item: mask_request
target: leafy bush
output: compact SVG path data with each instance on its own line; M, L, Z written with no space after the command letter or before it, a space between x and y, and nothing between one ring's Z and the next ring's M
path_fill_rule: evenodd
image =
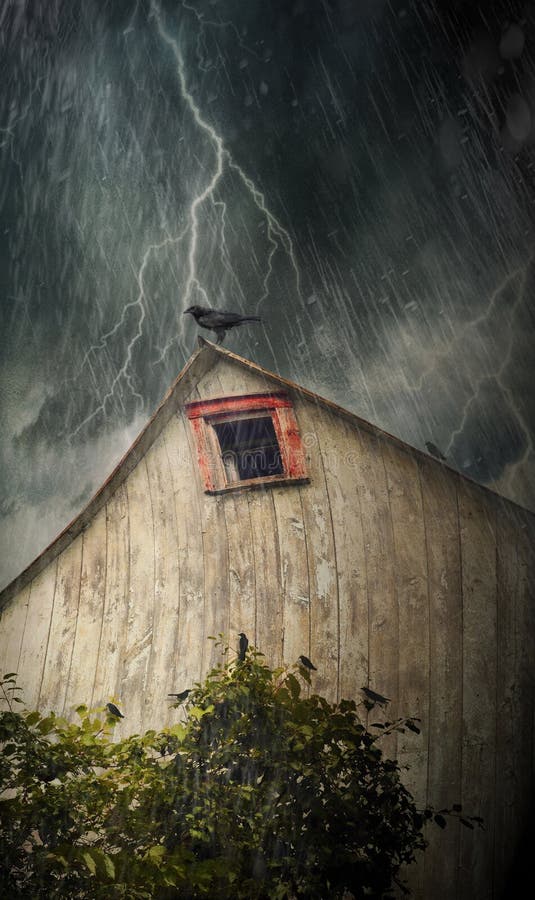
M400 779L397 763L384 757L377 742L381 739L362 724L353 700L334 705L302 688L311 676L303 669L269 669L258 652L250 651L246 659L220 665L188 694L186 721L164 730L113 742L114 719L104 708L91 711L79 706L77 724L33 711L17 712L12 701L18 696L14 675L5 676L3 686L8 708L0 714L0 740L4 746L0 766L0 894L5 897L130 898L298 898L385 897L399 877L400 866L410 863L425 844L421 827L432 811L419 812ZM416 727L412 718L392 724L391 728Z

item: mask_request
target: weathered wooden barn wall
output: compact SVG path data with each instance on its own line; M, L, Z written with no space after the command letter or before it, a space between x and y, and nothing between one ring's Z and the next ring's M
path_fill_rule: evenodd
M309 468L310 483L209 496L204 493L190 425L182 409L187 400L278 389L282 383L223 350L205 344L198 352L142 437L86 511L1 598L0 669L19 673L27 705L69 714L78 702L98 706L114 696L126 714L117 735L171 723L178 714L167 707L166 694L200 680L219 655L209 635L245 633L272 664L293 663L304 652L317 666L312 686L332 699L359 696L359 688L367 684L391 698L387 716L420 715L423 733L388 737L388 751L409 767L403 778L420 803L439 807L461 802L468 813L483 816L487 828L472 832L452 824L444 831L429 829L430 847L409 878L418 898L499 898L504 876L528 817L533 792L535 635L535 517L463 478L443 465L304 391L290 387Z

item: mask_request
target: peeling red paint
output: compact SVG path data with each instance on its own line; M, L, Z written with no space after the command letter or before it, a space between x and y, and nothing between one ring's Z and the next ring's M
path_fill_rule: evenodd
M196 442L198 460L206 491L212 493L231 488L256 487L266 484L286 482L307 479L305 457L292 402L287 393L282 391L215 398L189 402L185 404L186 413L191 422ZM282 475L261 477L231 484L227 482L215 433L211 427L211 423L240 418L246 419L248 414L257 414L263 410L271 416L278 442L284 471Z

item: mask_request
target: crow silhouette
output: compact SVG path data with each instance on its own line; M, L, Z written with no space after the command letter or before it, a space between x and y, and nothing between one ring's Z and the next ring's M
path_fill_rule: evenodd
M237 313L194 305L184 311L184 314L191 314L195 319L198 325L204 328L214 331L217 336L217 344L221 344L225 336L227 330L240 325L251 322L262 322L261 318L257 316L244 316Z
M240 639L239 644L239 648L238 659L243 662L245 659L246 652L248 647L248 640L247 636L243 633L239 633L239 637Z
M390 702L390 699L389 699L367 687L362 687L361 690L369 701L373 704L377 704L383 706Z
M299 660L302 666L310 670L318 671L317 670L317 669L307 657L303 655L299 655Z
M172 697L176 698L177 702L182 702L187 699L188 696L190 692L190 689L186 689L181 692L177 693L170 693L169 692L168 697Z
M106 704L106 706L110 715L114 716L116 718L124 718L123 714L120 712L116 705L110 702Z

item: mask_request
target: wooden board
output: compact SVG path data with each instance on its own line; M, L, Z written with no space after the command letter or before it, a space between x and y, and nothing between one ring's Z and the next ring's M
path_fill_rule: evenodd
M70 546L58 557L55 590L47 650L39 698L39 706L42 711L53 711L61 716L64 711L79 606L82 553L82 538L80 534Z
M425 804L427 792L427 748L429 713L429 615L427 550L423 516L422 499L417 463L412 456L383 443L383 457L387 475L394 544L394 562L396 571L399 624L399 711L401 715L415 716L421 718L422 736L409 731L398 737L398 761L402 767L409 767L403 779L419 806Z
M516 638L518 624L517 617L521 611L518 606L520 580L521 554L517 545L517 524L506 505L497 503L496 539L497 543L496 570L497 586L497 624L496 714L498 726L496 733L496 812L494 846L495 885L499 896L505 887L505 874L514 860L519 811L522 807L522 794L525 789L522 785L521 745L525 743L527 735L523 720L523 702L519 690L520 663Z
M35 708L38 702L39 695L48 642L56 579L57 559L52 564L35 578L31 585L28 607L19 660L19 685L24 689L23 699L28 708Z
M121 694L122 661L124 656L126 643L130 578L129 529L128 498L126 484L119 486L106 505L106 516L107 520L106 535L107 540L106 567L103 620L99 646L96 674L93 689L92 706L105 705L109 700L120 704Z
M98 654L103 622L106 567L106 512L104 507L97 514L94 520L83 534L80 585L80 593L72 653L70 663L65 702L65 715L74 716L74 707L83 704L90 707L92 700L97 667Z
M190 427L189 422L180 416L172 419L164 432L164 436L169 462L171 484L174 496L177 530L179 574L179 600L178 629L171 685L169 691L179 692L191 686L201 678L204 604L204 567L202 557L202 530L198 492L200 488L195 456L191 452L186 430ZM171 718L176 714L171 710Z
M297 663L298 657L303 654L310 657L310 592L306 537L301 500L301 488L276 487L272 489L272 493L276 519L276 530L278 542L278 556L280 563L280 580L283 615L283 663L291 666Z
M428 777L426 802L436 809L449 808L460 802L461 794L462 680L462 606L460 544L456 484L449 474L432 460L420 460L419 469L423 503L423 518L426 537L429 601L429 716L422 737L423 744L428 746ZM424 894L440 900L447 900L458 895L459 823L453 819L444 832L433 823L425 830L429 844L421 863L424 874Z
M236 647L240 631L246 634L251 645L256 645L256 616L254 550L252 540L252 527L250 519L247 493L230 493L223 498L223 503L228 544L229 564L229 638L231 647Z
M377 707L373 709L371 721L391 721L401 713L399 702L399 622L392 524L387 481L380 443L376 437L360 431L360 463L355 470L359 492L366 561L369 629L368 634L368 656L369 660L368 687L391 699L386 713ZM397 757L397 738L393 733L380 743L385 754L393 758ZM363 717L366 711L362 708Z
M254 564L254 577L256 624L255 642L258 649L265 655L267 664L276 667L282 665L283 647L283 602L281 584L281 564L277 528L277 520L272 490L251 492L247 494Z
M27 585L21 592L2 609L0 617L0 672L2 676L9 673L15 673L20 674L19 668L21 647L24 633L29 604L31 585Z
M144 720L145 700L150 674L148 669L153 632L155 575L154 544L154 525L146 463L144 458L133 471L126 482L129 516L129 568L130 572L125 652L123 656L119 695L119 706L126 717L117 730L118 735L140 731Z
M152 641L149 660L149 676L145 693L145 707L142 727L158 729L168 720L167 693L173 690L179 616L179 574L178 541L175 500L172 486L170 466L163 433L151 448L146 457L154 530L155 572L154 612Z
M331 701L336 701L339 689L339 604L335 549L333 533L332 516L323 463L322 447L319 432L324 436L331 423L322 429L324 420L312 403L296 403L296 414L302 439L307 445L307 465L310 483L301 487L302 507L307 549L307 559L310 600L310 657L317 670L312 676L313 690Z
M362 515L360 507L358 469L361 453L358 433L343 420L332 417L326 418L323 412L315 424L324 473L333 532L333 548L338 586L339 644L339 655L338 690L339 698L361 699L360 688L368 681L368 602L366 578L366 561Z
M486 824L485 830L470 831L464 828L460 833L460 898L471 899L475 896L492 896L496 768L496 582L495 509L482 490L459 479L459 506L462 569L463 607L463 726L462 749L462 803L466 813L482 816Z
M394 546L394 564L396 569L399 634L399 668L398 713L403 716L417 716L420 720L421 734L416 734L409 730L399 734L397 740L397 758L403 772L403 781L420 809L425 805L427 794L427 764L429 709L429 608L427 580L427 553L419 475L416 460L409 452L402 452L383 441L382 451L387 477ZM421 893L423 885L423 868L413 865L407 872L408 885L415 894Z

